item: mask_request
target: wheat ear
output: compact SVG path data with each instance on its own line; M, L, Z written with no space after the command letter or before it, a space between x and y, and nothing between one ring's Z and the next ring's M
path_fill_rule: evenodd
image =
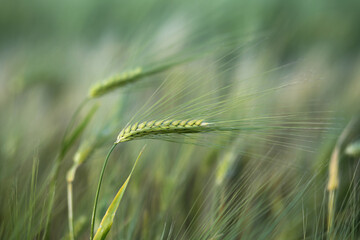
M95 84L90 90L89 94L90 98L94 98L99 97L119 87L121 87L129 83L133 82L137 80L141 77L143 76L143 72L142 68L139 67L132 70L127 71L118 75L116 75L103 82Z
M152 136L163 134L179 133L197 133L209 130L209 124L203 120L199 119L194 119L190 120L171 120L147 121L140 123L136 123L128 126L122 130L119 134L115 143L125 142L128 141L143 137Z
M89 98L95 98L100 97L103 95L116 89L124 86L146 77L165 71L175 66L186 62L194 58L190 57L175 61L171 61L166 63L151 67L138 67L133 69L114 76L103 82L98 83L91 87L89 93Z

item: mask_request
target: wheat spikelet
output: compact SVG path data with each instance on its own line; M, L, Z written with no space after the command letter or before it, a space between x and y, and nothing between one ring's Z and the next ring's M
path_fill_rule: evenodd
M137 123L130 125L124 129L120 132L115 143L126 142L138 138L148 136L152 136L162 134L179 133L197 133L202 132L206 130L212 130L209 127L209 123L205 122L201 119L193 119L191 120L172 120L146 121L141 123Z
M91 98L94 98L99 97L107 93L108 92L137 80L141 77L143 76L143 72L142 68L139 67L134 69L112 77L104 82L98 83L91 88L89 94Z

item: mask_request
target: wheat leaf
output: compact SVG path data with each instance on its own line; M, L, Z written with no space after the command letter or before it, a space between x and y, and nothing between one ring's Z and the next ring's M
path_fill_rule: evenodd
M84 119L76 128L69 137L68 137L63 141L60 154L62 157L66 154L69 149L73 144L81 135L91 120L97 110L99 106L98 104L95 104L89 111Z
M105 239L113 223L114 218L124 193L127 187L129 181L138 161L142 154L145 148L145 145L140 152L127 179L126 180L117 193L107 210L94 237L94 240L101 240Z

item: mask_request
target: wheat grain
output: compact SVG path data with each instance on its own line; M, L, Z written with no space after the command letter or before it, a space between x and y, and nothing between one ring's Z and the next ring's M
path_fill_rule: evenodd
M126 142L138 138L163 134L180 133L197 133L202 132L208 130L212 130L209 127L209 123L201 119L194 119L190 120L169 120L147 121L140 123L136 123L128 126L122 130L119 134L115 143Z

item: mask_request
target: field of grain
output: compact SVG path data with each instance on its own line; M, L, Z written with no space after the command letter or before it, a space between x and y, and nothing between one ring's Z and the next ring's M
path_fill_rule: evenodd
M84 1L3 0L0 8L0 239L195 239L267 239L281 240L302 239L360 239L360 59L360 2L354 0L336 1L292 1L186 0Z

